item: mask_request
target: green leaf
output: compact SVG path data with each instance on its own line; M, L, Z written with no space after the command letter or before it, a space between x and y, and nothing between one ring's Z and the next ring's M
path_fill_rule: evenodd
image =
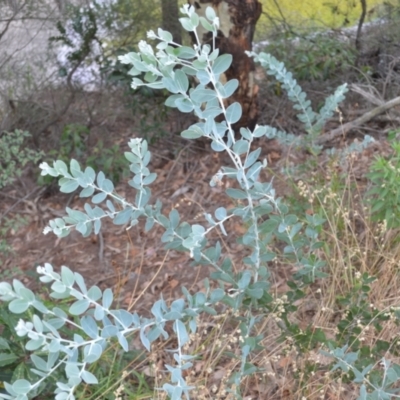
M79 176L80 176L81 170L81 168L77 160L73 159L71 159L70 162L70 169L71 173L75 178Z
M246 294L248 294L251 298L256 299L261 299L264 293L264 290L260 288L255 288L257 289L246 289Z
M258 124L253 132L253 136L257 138L265 135L267 131L267 128L264 126L258 126Z
M189 336L187 332L186 327L182 321L178 319L174 321L173 326L174 332L176 333L179 346L181 348L188 342L189 338Z
M90 372L86 370L83 370L80 375L83 381L88 384L97 384L98 382L97 378Z
M191 112L194 110L194 106L192 102L189 99L185 98L180 98L175 101L175 105L178 109L180 112L187 113Z
M109 309L112 304L113 300L113 294L111 289L108 288L104 291L103 296L102 303L104 308Z
M128 207L118 213L112 222L116 225L122 225L127 223L130 219L133 213L133 210L130 208Z
M129 345L127 340L124 335L120 332L117 335L118 340L121 346L125 352L129 351Z
M189 130L184 130L181 134L182 137L186 139L197 139L203 136L204 134L204 133L200 128L196 126L193 126L188 129Z
M10 311L11 312L15 314L20 314L26 311L29 307L29 302L25 301L27 300L18 299L14 299L16 300L12 300L9 304L8 307Z
M86 284L85 283L84 279L82 275L74 271L75 281L79 287L80 291L84 294L88 293L87 292Z
M172 209L170 213L169 214L169 218L171 225L169 226L173 229L175 229L178 227L180 219L179 214L179 213L176 209Z
M67 286L72 287L75 281L75 277L73 272L67 267L66 266L62 266L61 269L61 278L64 285Z
M217 220L221 221L225 219L227 215L227 212L225 208L224 207L220 207L216 209L214 214Z
M96 302L98 300L102 297L102 293L98 286L92 286L87 293L87 295L91 300Z
M210 297L210 301L213 303L215 303L221 300L222 300L225 295L225 293L222 289L218 288L219 289L214 289L211 293Z
M213 62L212 70L215 75L219 75L224 72L229 68L231 64L233 59L232 55L228 54L224 54L220 56Z
M101 229L101 221L100 219L96 219L94 222L94 231L95 235L98 235Z
M165 87L169 92L177 94L178 92L179 94L179 88L175 80L169 77L163 77L162 80L162 82Z
M76 180L72 180L65 178L61 178L59 184L60 182L60 191L63 193L71 193L75 191L79 186L79 184Z
M240 120L240 119L242 115L242 109L241 105L237 102L234 102L227 108L226 113L226 119L228 123L233 124Z
M190 93L190 98L194 101L198 103L208 102L213 100L218 97L214 90L203 88L197 88Z
M247 195L243 190L238 189L228 188L226 191L227 195L232 198L235 199L247 199L248 196Z
M223 112L222 108L215 106L217 107L214 107L208 106L202 113L203 118L207 119L210 118L214 119L214 118L223 113ZM210 104L209 102L208 105Z
M0 353L0 367L5 367L3 366L9 365L13 363L17 360L19 359L19 357L13 353Z
M195 28L199 25L199 18L198 14L194 13L192 15L191 13L190 19L192 23Z
M47 366L47 363L40 357L34 354L33 353L30 357L35 366L38 370L47 372L49 370Z
M212 23L215 20L216 16L216 14L213 8L214 7L208 6L206 9L205 16L206 14L207 19L211 21Z
M186 46L182 46L174 49L174 54L178 57L184 59L190 59L195 57L196 56L196 52L193 48Z
M200 17L200 22L201 24L207 31L214 32L215 30L212 24L209 23L204 17Z
M200 83L200 84L205 86L209 84L211 80L211 78L209 73L207 70L201 70L200 66L201 68L202 63L196 62L198 63L194 63L194 66L200 71L197 71L196 76ZM204 65L204 69L208 66L207 65L207 64Z
M104 201L107 197L107 193L103 192L99 192L94 196L92 198L92 203L97 204L98 204Z
M23 395L28 393L32 387L28 380L23 379L19 379L13 383L12 388L15 393Z
M71 177L71 175L69 174L67 165L61 160L57 160L54 164L54 169L61 175L68 178L69 177Z
M213 140L211 143L211 148L216 152L221 152L225 150L226 148L227 147L224 144L216 142L218 141Z
M83 299L75 302L70 306L69 311L72 315L80 315L86 312L90 305L89 301L87 299Z
M8 350L10 349L8 341L4 338L0 337L0 349L3 350Z
M259 157L261 152L261 148L259 148L249 153L249 154L245 161L244 168L246 169L250 167L257 161Z
M180 99L184 99L185 98L181 95L183 94L171 94L166 100L164 104L169 107L173 108L177 108L176 101ZM131 157L131 153L125 153L126 159L127 157L129 161L134 162L129 158ZM135 158L135 162L137 162L140 160L136 160Z
M114 188L114 186L111 180L105 178L100 187L104 191L109 194L113 192Z
M185 73L178 69L178 70L175 71L175 81L177 85L180 92L185 93L187 92L189 86L189 82L187 77Z
M238 282L238 288L242 290L246 289L249 285L252 277L252 273L249 271L244 271L239 281Z
M234 92L235 92L239 85L239 81L237 79L233 79L229 81L224 85L224 98L228 98L231 97Z
M238 155L241 155L247 153L248 149L249 151L250 143L246 140L241 139L236 142L233 147L233 151Z
M61 282L55 281L51 286L51 288L54 292L59 293L64 293L67 289L65 285Z
M33 315L33 319L32 319L35 330L39 333L43 333L43 324L41 320L37 315Z
M143 345L147 350L149 353L150 351L150 342L146 336L144 329L140 329L140 339Z
M173 41L173 37L171 33L160 28L158 28L158 32L157 30L158 35L163 41L167 42L171 42Z
M144 178L142 184L145 185L149 185L154 182L157 177L157 174L155 173L150 173L149 175Z
M35 300L35 296L33 292L30 289L23 287L18 290L18 294L23 298L21 299L28 301L28 302L32 302Z
M182 26L186 31L190 32L195 30L195 27L192 22L189 18L179 18L179 20Z
M95 190L96 189L92 186L87 186L89 187L84 188L80 193L79 197L83 198L92 196Z
M87 346L84 349L85 355L84 362L92 363L96 361L101 357L102 353L102 348L99 344L95 343ZM99 337L98 336L97 334L94 338L95 338Z

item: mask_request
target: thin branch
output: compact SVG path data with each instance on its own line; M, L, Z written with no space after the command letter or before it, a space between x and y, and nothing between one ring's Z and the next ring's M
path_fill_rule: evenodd
M3 30L0 34L0 41L7 32L11 24L15 19L16 21L16 17L21 10L26 6L27 2L27 0L14 12L14 13L11 18L10 18L6 21L6 25Z
M39 186L35 188L30 192L22 198L21 198L5 211L4 213L0 215L0 221L16 207L17 205L26 200L40 189L39 194L43 193L46 189L46 187L39 187Z
M329 132L324 134L317 138L316 143L319 144L323 144L332 140L340 136L345 136L347 132L362 125L370 120L396 106L400 105L400 96L399 96L375 108L356 119L338 127L339 128L334 129Z

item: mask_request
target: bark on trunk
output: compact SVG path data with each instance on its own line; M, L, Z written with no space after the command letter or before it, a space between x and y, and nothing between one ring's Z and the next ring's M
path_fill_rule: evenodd
M220 20L220 26L217 37L216 44L220 51L220 55L230 53L233 57L233 61L231 66L222 79L230 80L235 78L239 80L239 88L229 100L229 104L236 101L241 104L243 111L242 118L234 126L235 131L238 131L240 127L248 127L253 130L257 122L259 112L258 103L258 87L255 83L254 77L255 71L255 65L253 59L246 55L244 51L251 51L256 24L261 14L262 8L261 3L257 0L188 0L189 4L194 5L198 14L204 16L206 8L209 6L213 7ZM212 38L211 33L201 29L201 24L199 30L200 37L203 43L212 43Z
M167 31L171 33L175 42L176 43L181 44L182 42L181 25L179 21L179 9L178 0L161 0L162 16L162 28Z

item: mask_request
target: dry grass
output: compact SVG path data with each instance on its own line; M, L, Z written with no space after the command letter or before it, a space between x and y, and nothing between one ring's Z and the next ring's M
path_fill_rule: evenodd
M338 335L338 323L346 317L350 309L338 301L347 296L352 301L361 303L361 277L365 274L378 278L371 285L366 301L370 310L379 310L379 314L367 322L356 318L353 325L360 329L348 337L352 340L347 343L350 347L359 343L372 348L382 341L390 343L389 349L376 356L375 368L381 370L379 355L395 363L400 361L397 354L398 326L395 312L399 303L400 278L398 272L398 263L400 247L395 232L385 231L383 224L371 223L368 209L364 207L361 200L365 191L365 184L354 179L351 164L346 174L339 174L332 169L325 172L331 176L322 187L320 177L299 184L297 196L303 197L309 213L321 213L326 220L321 236L326 243L317 256L326 260L326 271L330 276L304 288L305 296L293 303L298 309L288 315L288 320L299 327L298 334L308 335L309 345L299 344L292 333L282 331L282 316L288 303L285 284L276 291L269 309L251 310L260 317L252 336L262 335L261 348L250 356L249 361L261 370L242 379L241 390L244 399L356 399L359 395L359 386L349 381L348 375L337 371L330 371L333 360L319 352L328 349L326 345L313 339L313 334L319 330L338 347L343 347L347 342ZM198 319L199 329L190 339L184 350L188 354L196 355L192 367L185 373L188 384L196 387L192 392L193 399L236 399L234 386L230 380L231 374L240 369L240 343L244 340L240 330L241 317L245 317L248 311L244 310L235 311L221 306L217 316L203 315ZM165 368L165 363L173 363L172 357L166 349L175 347L174 339L154 345L151 355L139 364L134 364L134 369L152 378L154 387L160 387L170 380ZM166 399L162 392L157 391L145 398ZM387 317L378 330L374 325L376 319L383 315Z

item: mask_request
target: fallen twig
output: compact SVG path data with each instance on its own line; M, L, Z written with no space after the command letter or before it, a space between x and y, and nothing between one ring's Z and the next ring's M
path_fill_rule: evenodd
M400 104L400 96L399 96L369 111L360 117L356 119L338 127L320 136L316 140L316 144L324 144L340 136L344 136L352 129L356 128L369 121L377 116L394 107Z
M0 221L16 207L17 205L26 200L32 195L38 191L38 189L40 189L39 194L43 193L45 191L46 187L41 187L43 188L37 187L35 188L25 196L17 201L2 214L0 216Z

